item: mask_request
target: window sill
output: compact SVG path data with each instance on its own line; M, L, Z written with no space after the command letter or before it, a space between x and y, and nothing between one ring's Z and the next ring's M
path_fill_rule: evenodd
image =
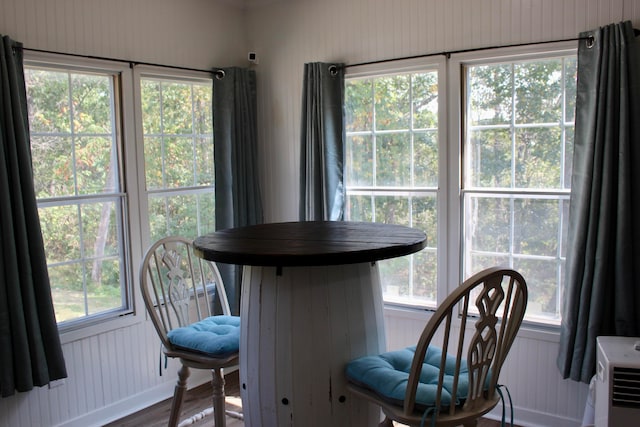
M102 334L107 332L132 326L145 320L133 312L128 312L120 315L98 318L91 323L80 324L75 327L60 331L60 336L61 344L66 344Z
M521 338L556 343L560 343L560 326L540 324L529 322L523 322L523 324L518 332L517 336ZM399 319L405 319L415 321L423 321L426 323L433 313L433 309L423 307L401 306L390 304L384 304L384 315Z

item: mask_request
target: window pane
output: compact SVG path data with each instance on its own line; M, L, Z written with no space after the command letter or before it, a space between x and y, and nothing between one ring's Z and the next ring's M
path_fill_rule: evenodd
M345 127L347 132L362 131L369 131L373 129L373 85L371 79L355 79L349 80L345 83L345 99L348 100L345 104Z
M81 248L79 210L78 205L67 205L65 206L55 206L44 208L39 208L39 215L42 231L47 262L50 264L61 263L67 260L76 260L81 258Z
M429 131L427 132L418 132L414 133L414 152L413 156L414 174L414 186L438 187L438 135L436 131Z
M465 170L469 186L476 187L509 188L512 182L512 149L511 134L508 129L497 128L499 129L487 129L471 131L469 134L466 154L468 158L469 167Z
M91 258L101 258L107 256L117 256L119 253L118 228L116 213L117 203L108 201L99 203L88 203L82 206L81 210L83 241L83 249L86 257ZM99 276L99 272L97 269L94 273L94 278ZM95 268L99 269L100 265Z
M373 145L371 135L353 135L347 137L345 179L348 186L373 186Z
M375 222L404 225L406 226L410 225L409 212L409 202L408 198L400 196L374 196L375 208Z
M565 136L564 159L564 166L563 170L564 174L563 184L563 188L567 189L571 189L571 179L573 164L573 156L572 154L574 150L574 126L566 126L565 129Z
M433 71L428 73L419 73L412 75L412 89L413 111L413 129L437 129L438 123L438 95L437 72Z
M469 101L468 118L469 124L474 125L492 125L507 124L511 122L512 112L512 68L510 64L499 64L497 65L483 65L471 67L468 71L468 97Z
M515 108L515 124L552 123L558 123L562 118L562 59L554 59L553 60L519 63L514 64Z
M394 187L407 186L411 185L411 164L412 160L411 155L410 134L406 133L395 133L393 134L382 134L377 137L376 158L376 182L378 186L390 186Z
M437 199L435 194L431 195L426 194L421 197L412 197L411 201L412 211L412 222L411 226L424 231L427 236L427 248L431 248L435 249L437 246Z
M75 194L74 173L74 165L72 155L72 141L71 137L58 136L42 134L36 135L31 135L31 151L33 160L34 187L37 199L70 196ZM47 161L37 161L41 159Z
M32 133L71 133L71 112L69 105L69 74L65 72L59 72L29 68L25 68L25 82L28 94L29 125Z
M56 318L58 323L83 317L87 314L86 305L86 296L83 278L85 274L81 263L77 263L54 265L49 265L48 269L52 290L52 296Z
M144 135L160 135L162 131L161 121L162 117L161 110L161 85L160 81L148 79L142 79L140 83L141 89L142 121Z
M213 133L212 96L212 92L211 87L204 85L192 85L193 95L194 133L201 135L209 135Z
M78 194L90 194L109 193L117 191L115 171L117 167L114 163L116 160L116 156L114 142L111 136L104 137L96 136L90 137L77 137L75 147L75 158L77 178L77 187Z
M437 267L437 254L436 250L427 248L413 255L414 285L410 298L418 303L433 305L437 302L437 288L436 288L438 268Z
M215 220L215 209L213 191L197 194L183 194L171 196L153 195L149 197L149 214L151 237L152 242L170 235L180 235L194 238L198 236L214 230Z
M560 306L558 293L561 288L563 281L563 268L564 263L559 264L552 260L517 259L514 263L514 268L522 274L526 281L528 290L527 316L532 319L543 321L549 321L560 322Z
M558 127L549 128L543 127L528 127L515 130L515 145L516 161L514 166L515 174L515 187L520 188L541 189L560 188L562 176L561 172L562 164L562 130Z
M517 254L536 255L541 256L554 257L558 254L559 244L558 237L562 231L559 230L560 224L559 200L545 199L522 198L514 201L513 211L514 221L513 227L514 233L514 247L513 252Z
M191 88L188 84L168 82L162 82L161 87L162 130L163 134L174 135L189 134L193 133L192 120L192 105Z
M147 190L153 190L165 188L163 171L164 169L164 152L163 137L144 136L144 143L145 167L146 184Z
M350 195L347 198L347 217L352 221L373 221L372 196Z
M410 79L409 75L399 75L377 78L374 82L375 104L375 116L376 130L391 130L408 129L410 126L411 109L410 100Z
M475 251L491 253L509 253L510 243L511 217L512 210L509 199L497 197L481 197L470 195L469 194L465 208L465 213L467 225L467 251Z
M196 158L195 171L196 175L195 184L197 186L213 186L215 181L214 170L214 145L213 138L210 134L209 136L196 137ZM212 130L210 132L212 135Z
M84 74L73 74L71 77L71 83L74 132L80 134L94 134L103 135L112 133L111 96L112 90L110 77Z
M564 59L565 72L565 76L564 80L565 84L565 95L566 109L565 122L575 122L575 110L577 87L577 57L570 57Z
M171 188L188 187L194 185L194 172L195 162L194 149L195 141L193 137L166 137L163 139L164 173L164 188Z

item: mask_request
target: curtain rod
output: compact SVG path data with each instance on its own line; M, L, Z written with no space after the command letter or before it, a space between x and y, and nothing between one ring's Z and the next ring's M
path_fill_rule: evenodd
M503 48L516 47L546 44L566 42L574 41L587 40L591 46L594 42L594 35L589 36L545 41L526 43L503 45L499 45L450 51L446 51L424 54L403 57L388 59L377 60L359 63L342 65L342 68L346 68L367 65L378 64L402 60L406 60L422 58L434 56L445 56L448 58L454 54L464 53ZM640 30L635 28L633 30L636 37L640 36Z
M587 40L593 41L593 36L588 36L586 37L581 37L557 40L544 41L538 42L516 44L491 46L449 51L445 51L394 58L370 61L352 64L347 64L342 67L346 68L367 65L378 64L396 61L423 58L435 56L446 56L448 59L451 55L456 54L480 51L503 48L527 46L543 44L557 43L574 41Z
M137 65L152 66L156 67L169 68L178 70L202 72L214 74L217 79L221 79L226 75L223 69L212 69L208 70L193 68L161 64L144 62L120 59L116 58L88 55L69 53L47 50L23 47L19 47L24 51L29 51L50 54L63 55L80 58L98 60L128 63L131 68Z

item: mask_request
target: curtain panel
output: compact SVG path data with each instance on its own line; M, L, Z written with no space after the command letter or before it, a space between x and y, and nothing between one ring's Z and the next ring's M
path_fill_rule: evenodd
M0 255L0 395L4 397L31 390L35 386L44 386L50 382L67 376L52 300L44 248L33 183L27 106L23 67L22 45L4 36L0 48L0 135L2 146L0 153Z
M343 179L345 134L344 129L344 68L342 64L308 63L304 66L303 92L302 99L300 197L299 214L300 220L342 220L344 216L345 190Z
M640 224L637 219L640 215L640 84L639 52L631 22L623 22L580 34L578 57L575 139L567 249L565 285L563 300L560 349L557 362L563 377L588 383L595 373L596 337L602 335L637 336L640 332Z
M263 222L263 212L258 173L256 76L254 71L235 67L219 69L213 81L213 105L215 180L215 221L217 230L258 224ZM231 311L238 315L240 306L241 269L235 265L219 264L219 268L227 290Z

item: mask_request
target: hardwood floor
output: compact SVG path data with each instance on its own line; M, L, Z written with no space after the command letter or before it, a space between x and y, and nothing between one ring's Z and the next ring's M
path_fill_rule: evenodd
M171 398L150 407L109 424L104 427L165 427L169 417L171 402ZM180 419L183 420L211 406L211 387L208 383L187 391L182 407L182 413ZM238 371L225 375L226 383L225 388L228 409L241 411L240 393ZM500 422L484 418L478 421L477 427L500 427ZM213 417L210 415L201 420L194 422L191 426L196 427L213 426ZM227 427L244 427L244 422L227 416Z
M165 427L169 418L171 403L171 398L114 422L106 425L105 427ZM212 405L211 398L211 385L207 383L187 391L182 405L180 421L196 414ZM227 408L231 410L241 411L241 406L238 371L225 375L225 393L227 397ZM213 416L209 415L203 419L195 422L191 426L196 427L213 426ZM227 427L243 427L244 425L242 421L227 416Z

